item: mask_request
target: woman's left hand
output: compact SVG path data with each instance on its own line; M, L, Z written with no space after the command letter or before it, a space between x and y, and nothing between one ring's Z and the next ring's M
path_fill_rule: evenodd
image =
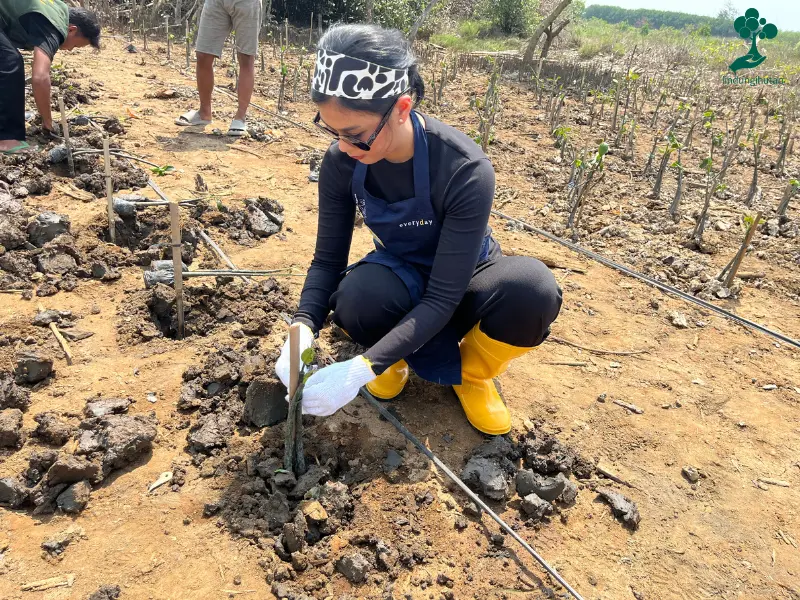
M364 357L360 355L352 359L328 366L314 373L308 380L303 389L302 407L303 413L318 416L327 416L331 415L354 399L362 386L376 378L369 362Z

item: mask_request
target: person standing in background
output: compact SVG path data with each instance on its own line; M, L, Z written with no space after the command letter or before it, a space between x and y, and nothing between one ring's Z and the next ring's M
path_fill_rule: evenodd
M214 60L221 57L225 40L233 30L236 34L236 47L239 66L238 93L238 109L230 125L227 135L235 137L245 136L246 130L246 114L253 92L255 76L255 61L258 51L258 41L261 19L261 0L206 0L200 18L196 46L197 65L196 70L197 85L200 98L200 110L191 110L177 118L175 123L180 126L197 126L204 127L212 122L212 97L214 85Z

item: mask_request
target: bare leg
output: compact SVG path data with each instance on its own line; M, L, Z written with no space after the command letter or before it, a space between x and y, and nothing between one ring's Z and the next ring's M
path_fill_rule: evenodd
M200 108L199 113L201 119L209 121L212 120L212 96L214 85L214 72L213 68L215 56L211 54L197 52L197 64L196 68L197 86L200 98Z
M238 93L238 108L235 119L244 121L250 102L254 88L255 70L255 57L246 54L238 53L238 60L240 69L237 95Z

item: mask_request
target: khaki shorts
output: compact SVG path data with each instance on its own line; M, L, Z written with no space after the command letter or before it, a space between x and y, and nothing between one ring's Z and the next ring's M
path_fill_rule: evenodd
M196 44L196 51L221 57L224 43L231 31L235 31L236 50L240 53L256 57L258 53L258 42L261 18L261 0L206 0L200 17L199 28Z

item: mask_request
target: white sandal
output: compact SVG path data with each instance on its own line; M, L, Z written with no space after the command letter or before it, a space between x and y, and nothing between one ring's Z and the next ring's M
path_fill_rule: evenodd
M233 119L229 128L227 135L233 137L242 137L246 135L247 129L245 121L236 119Z
M198 110L190 110L174 121L176 125L185 127L192 126L205 126L210 124L212 120L205 120L200 117Z

